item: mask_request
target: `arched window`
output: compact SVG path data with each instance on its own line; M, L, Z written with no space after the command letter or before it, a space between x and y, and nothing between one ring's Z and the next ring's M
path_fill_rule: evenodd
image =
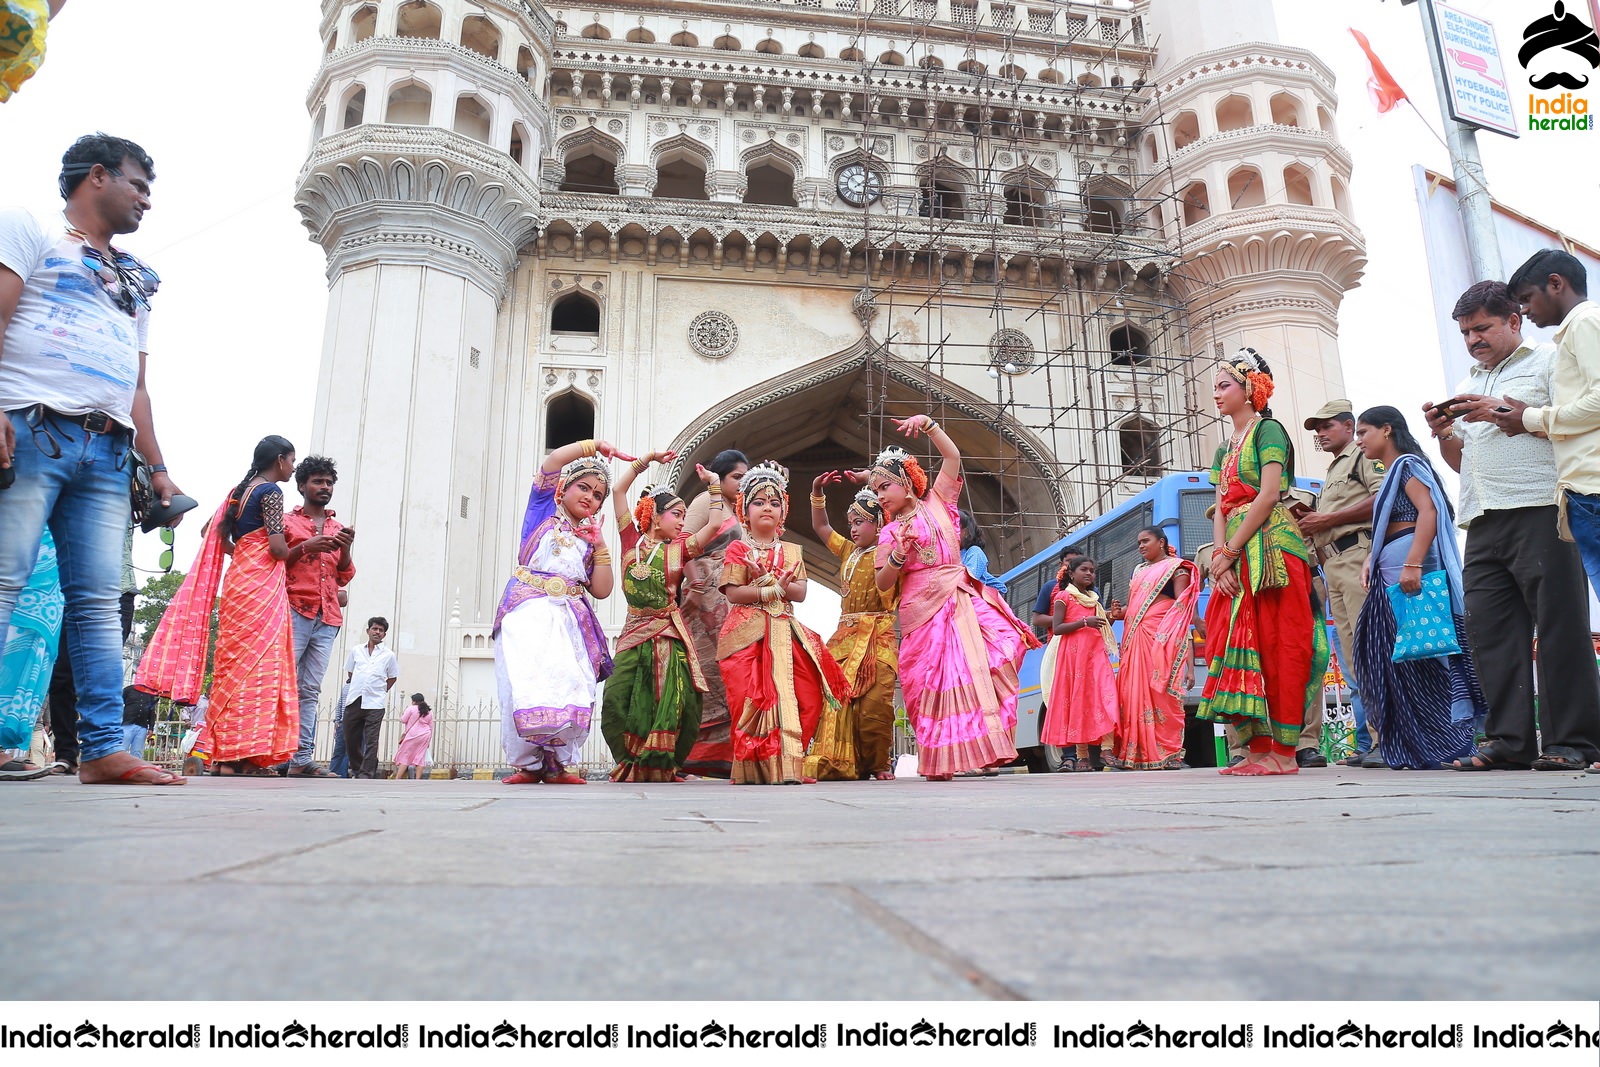
M1025 70L1021 67L1015 64L1009 64L1001 68L999 72L999 77L1003 79L1018 81L1025 80L1027 76Z
M1111 351L1111 364L1123 366L1141 365L1149 362L1151 357L1147 335L1134 326L1125 324L1112 330L1108 338L1108 345Z
M411 82L394 88L389 94L384 121L391 124L404 124L427 125L431 122L432 94L428 87L419 83Z
M1183 217L1184 225L1193 225L1209 217L1211 213L1208 189L1205 182L1196 180L1186 187L1182 193Z
M919 182L919 197L918 214L928 218L952 220L962 220L966 219L964 185L954 173L941 169L934 169L926 173Z
M580 36L585 39L600 40L608 40L612 37L608 28L596 22L585 27L581 32Z
M865 53L859 48L852 45L846 48L841 51L839 57L841 61L852 62L859 62L865 59Z
M1331 188L1335 210L1349 216L1351 208L1347 186L1338 176L1332 176L1331 181Z
M481 15L470 15L463 19L460 44L493 60L498 60L501 41L501 33L491 20Z
M569 390L552 397L547 401L545 415L545 450L553 450L571 442L593 439L595 431L595 410L593 405L585 396Z
M746 171L747 185L744 202L748 204L794 207L798 206L794 193L795 174L787 163L771 157L762 157L751 161Z
M756 45L755 49L758 53L774 55L779 55L783 53L783 46L776 40L770 37L761 41Z
M1324 132L1330 135L1336 135L1337 131L1333 114L1326 107L1318 106L1317 110L1318 126Z
M565 155L565 177L558 187L558 191L569 192L596 193L615 195L620 192L616 174L618 155L610 146L597 142L589 142L573 149Z
M674 34L670 41L673 46L684 47L698 47L698 38L693 34L687 31L683 31Z
M598 336L600 329L600 308L598 303L582 291L576 289L557 299L550 310L550 331L554 333Z
M1172 134L1174 151L1179 150L1199 139L1200 135L1197 116L1193 111L1181 111L1174 119L1172 125Z
M528 141L526 130L520 122L513 122L511 140L508 149L508 153L519 166L525 166L525 159Z
M1125 202L1120 198L1102 193L1098 195L1089 195L1085 201L1085 229L1089 232L1112 235L1124 233L1124 222Z
M798 55L802 58L813 59L821 59L825 58L825 52L823 48L813 42L809 42L799 47L797 51Z
M713 48L719 50L737 51L742 49L742 45L737 38L730 35L723 35L715 39L713 43Z
M923 69L932 70L944 70L944 62L937 55L927 55L918 61L917 66Z
M363 124L366 100L365 88L357 85L353 90L349 91L345 98L340 129L350 129Z
M352 17L351 26L351 42L359 42L375 35L377 16L377 9L375 5L368 4L358 8Z
M1301 102L1296 96L1287 92L1280 92L1273 95L1269 102L1273 124L1297 127L1301 127L1305 125L1301 117L1302 113Z
M1258 206L1265 204L1265 190L1260 172L1256 168L1249 166L1241 166L1228 175L1228 198L1230 211Z
M1038 76L1038 80L1044 83L1051 84L1060 85L1065 83L1065 77L1060 71L1054 68L1047 68L1039 72Z
M958 71L972 75L983 75L987 73L987 65L974 59L968 59L958 64Z
M654 33L647 28L642 26L638 26L629 30L626 36L626 40L632 43L654 43L656 40Z
M330 54L336 50L338 46L338 34L336 30L334 33L330 34L325 44L325 52Z
M1004 187L1004 223L1010 225L1039 227L1046 224L1047 214L1044 190L1037 183L1024 179L1020 179Z
M1253 107L1249 98L1239 94L1231 94L1218 103L1216 110L1216 123L1219 133L1244 128L1254 125Z
M879 65L894 66L905 66L905 59L903 55L896 51L890 50L884 52L879 56L877 61Z
M1076 82L1081 86L1090 88L1099 87L1103 84L1102 79L1096 74L1092 72L1086 72L1076 77Z
M425 0L409 0L400 6L397 17L397 35L403 37L414 37L440 39L442 35L442 16L439 8Z
M326 106L318 109L313 125L312 138L313 144L322 139L325 131L327 112Z
M454 131L485 143L489 143L492 130L492 113L487 105L475 96L463 95L457 101L453 123Z
M535 78L537 71L536 63L532 52L527 46L520 46L517 54L516 69L519 75L525 79L531 81Z
M1124 472L1130 475L1144 477L1156 476L1161 472L1162 464L1159 434L1157 428L1137 415L1121 424L1118 430L1121 456Z
M664 153L657 159L657 179L654 193L656 197L681 199L708 200L709 196L706 186L707 172L706 162L703 157L686 149L676 149Z
M1291 164L1284 168L1283 174L1286 196L1289 203L1308 206L1314 205L1314 201L1311 171L1306 166L1299 164Z

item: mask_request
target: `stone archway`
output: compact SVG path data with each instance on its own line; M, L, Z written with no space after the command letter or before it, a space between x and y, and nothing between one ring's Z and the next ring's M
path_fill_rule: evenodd
M693 463L706 461L725 448L738 448L755 461L774 459L791 469L791 515L786 537L805 546L807 570L822 583L837 589L837 561L812 532L807 501L812 480L824 470L866 466L881 447L906 441L894 433L887 419L928 409L930 401L966 458L962 506L973 511L985 527L992 570L999 573L1056 540L1068 514L1055 460L1042 445L995 406L941 379L930 383L918 367L863 340L849 349L753 386L694 417L671 445L682 457L672 475L684 493L694 490ZM830 517L841 531L848 494L839 488L830 493ZM921 440L910 446L931 466L932 449Z

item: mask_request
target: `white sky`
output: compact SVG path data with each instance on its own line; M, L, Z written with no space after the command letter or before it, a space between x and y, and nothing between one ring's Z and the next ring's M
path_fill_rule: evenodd
M140 231L121 242L157 267L163 279L152 319L149 379L163 447L177 483L209 512L244 473L255 441L271 432L308 449L327 292L322 251L308 239L292 206L293 181L309 147L310 123L305 96L320 58L318 3L305 0L271 6L210 3L200 19L195 5L167 0L71 0L50 30L48 58L39 74L0 110L0 140L6 147L0 202L53 209L60 154L77 135L98 129L141 142L157 163L153 208ZM1360 286L1346 297L1340 317L1340 348L1356 407L1392 402L1408 413L1444 393L1410 166L1419 163L1449 173L1439 116L1416 5L1364 0L1333 4L1276 0L1280 41L1314 49L1338 76L1340 137L1355 159L1352 196L1356 218L1366 236L1369 264ZM1479 135L1490 187L1497 199L1590 244L1600 243L1600 207L1594 166L1600 134ZM1526 110L1526 88L1514 59L1523 25L1551 10L1547 0L1456 0L1457 7L1494 20L1521 116ZM1366 62L1346 29L1351 25L1363 31L1427 121L1405 107L1377 116L1366 94ZM179 529L178 566L193 559L200 522ZM151 536L139 538L135 561L152 567L161 545Z

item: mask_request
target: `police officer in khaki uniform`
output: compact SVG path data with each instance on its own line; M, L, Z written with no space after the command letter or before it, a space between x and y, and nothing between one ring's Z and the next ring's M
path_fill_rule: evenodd
M1360 700L1357 673L1354 663L1354 627L1367 595L1360 578L1370 550L1373 505L1384 476L1383 465L1366 459L1354 442L1355 420L1351 401L1342 398L1329 401L1305 421L1305 428L1314 434L1317 447L1333 457L1314 511L1303 512L1298 523L1319 554L1327 588L1329 614L1335 620L1341 666L1351 692L1357 730L1358 756L1346 761L1352 765L1385 766L1377 751L1377 737L1370 735ZM1319 702L1312 716L1307 718L1296 757L1301 767L1327 765L1319 750L1323 711Z

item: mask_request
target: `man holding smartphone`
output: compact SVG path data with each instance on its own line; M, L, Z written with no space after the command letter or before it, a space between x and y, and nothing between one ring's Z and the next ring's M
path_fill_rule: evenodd
M1457 523L1467 530L1463 572L1467 636L1489 711L1482 729L1486 739L1473 755L1454 763L1462 771L1509 769L1574 770L1600 756L1600 687L1588 625L1588 601L1579 549L1557 533L1557 453L1548 439L1523 432L1523 425L1462 414L1501 407L1532 411L1548 410L1555 387L1556 348L1523 341L1519 305L1504 284L1488 280L1470 287L1452 310L1474 362L1454 399L1423 409L1446 462L1461 475ZM1536 731L1534 641L1536 634L1539 705Z
M289 551L285 564L297 677L300 718L299 747L285 771L288 777L336 777L313 761L320 689L327 672L331 651L342 624L342 592L356 574L351 555L354 530L339 523L330 505L337 477L334 461L322 456L306 456L295 468L295 482L304 502L284 517L284 532Z
M123 673L119 618L122 548L130 511L129 446L135 444L152 465L152 487L165 508L179 492L163 464L145 384L146 340L150 299L160 281L151 269L111 243L116 235L136 231L150 203L153 163L142 147L120 138L95 133L79 139L63 156L58 187L66 206L48 214L16 209L0 211L0 487L0 645L5 639L15 604L31 573L46 524L56 541L66 607L63 635L77 688L81 782L162 786L184 781L123 749Z

